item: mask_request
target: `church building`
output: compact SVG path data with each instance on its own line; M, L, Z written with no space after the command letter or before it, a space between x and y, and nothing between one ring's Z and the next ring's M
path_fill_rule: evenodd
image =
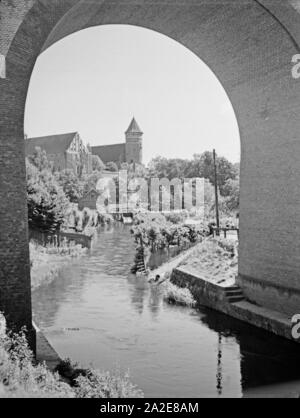
M143 146L143 133L140 128L134 117L125 133L125 142L109 145L104 145L91 147L92 149L92 154L99 156L99 157L105 165L110 162L114 162L119 166L123 163L130 163L142 164L143 160L143 154L142 156Z
M37 147L46 152L48 160L52 162L54 171L60 171L68 169L73 170L76 174L80 175L83 173L92 173L92 155L89 146L85 145L78 132L70 133L25 139L25 144L26 156L33 155Z

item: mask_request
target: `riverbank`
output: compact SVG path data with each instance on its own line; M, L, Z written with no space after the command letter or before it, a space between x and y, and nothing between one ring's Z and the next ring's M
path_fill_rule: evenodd
M202 306L221 312L234 318L263 329L276 335L291 340L291 319L285 315L253 304L246 300L241 290L236 284L236 278L238 274L238 242L232 239L214 238L209 237L191 249L165 264L151 273L150 281L155 283L155 276L161 276L157 284L163 286L164 298L167 302L191 307Z
M209 237L165 263L161 266L151 272L149 276L149 282L155 283L155 278L159 277L157 284L162 286L165 300L171 303L192 307L196 307L197 301L188 287L182 285L178 285L171 280L172 272L178 268L183 268L188 274L205 277L207 281L218 284L223 287L230 286L234 286L237 273L238 261L238 257L237 242L220 239L211 238Z
M146 397L216 397L220 396L241 397L246 389L284 381L299 379L295 365L299 359L297 346L293 349L288 341L277 338L245 323L201 306L196 310L163 302L162 287L149 283L146 277L137 277L129 273L136 250L129 228L120 223L110 227L101 229L91 251L85 256L63 269L60 277L49 285L38 288L33 295L33 308L36 321L50 343L62 358L69 358L86 368L114 370L121 367L124 373L129 369L133 380L144 392ZM216 367L220 349L222 349L222 365L223 375L221 396L216 384ZM220 346L220 335L224 337Z
M235 285L235 280L238 273L238 242L229 239L208 237L195 247L192 252L185 257L183 259L178 265L183 268L187 272L205 277L207 281L223 286L229 287Z
M116 370L112 373L89 369L80 369L76 364L72 365L68 360L60 363L55 372L47 367L45 363L37 363L32 352L29 348L24 333L14 334L10 334L6 332L5 320L0 313L0 398L138 398L143 397L143 392L134 385L131 381L128 373L123 374ZM65 375L67 364L68 372L72 371L72 380ZM43 343L48 342L44 338Z
M48 245L46 247L31 242L29 248L30 246L31 275L31 282L32 290L36 290L39 286L48 284L59 277L61 269L70 263L75 259L80 257L86 254L87 250L79 245L69 244L63 244L59 247Z
M281 313L255 305L248 301L244 296L242 290L236 285L236 278L238 274L238 245L237 241L219 238L208 238L196 246L173 270L171 276L170 281L176 288L183 289L177 293L189 291L198 306L204 306L218 311L247 323L263 329L276 335L293 341L291 333L291 318Z

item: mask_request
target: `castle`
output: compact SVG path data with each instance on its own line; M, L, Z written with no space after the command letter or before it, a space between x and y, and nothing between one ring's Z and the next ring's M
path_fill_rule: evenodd
M48 160L52 162L54 171L62 171L68 169L73 170L77 175L81 175L83 173L92 173L92 155L89 147L85 145L78 132L64 134L25 139L25 146L26 156L33 155L36 149L39 148L46 152Z
M92 147L92 154L99 156L99 157L105 165L110 162L114 162L119 166L123 163L129 163L142 164L143 158L142 159L143 141L143 133L141 130L134 117L133 118L125 134L126 141L123 143L119 143L111 145L96 146Z
M64 134L47 136L34 138L29 138L25 140L26 156L32 155L37 147L45 151L49 161L51 161L55 171L61 171L67 169L71 169L77 174L92 172L92 155L97 155L101 160L105 164L112 162L116 163L119 168L122 163L129 163L142 164L142 150L143 134L136 121L134 117L125 133L125 142L111 145L98 146L90 147L85 145L78 132Z

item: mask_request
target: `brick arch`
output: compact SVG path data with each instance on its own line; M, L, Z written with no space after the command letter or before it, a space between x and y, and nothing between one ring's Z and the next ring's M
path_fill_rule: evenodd
M217 0L187 0L179 2L144 0L113 0L92 2L88 0L4 0L0 5L2 19L0 31L0 53L6 57L6 78L0 79L0 213L1 224L0 245L0 309L4 310L10 324L31 326L30 280L28 251L23 128L24 110L29 81L36 59L41 52L65 36L88 27L105 24L130 24L154 30L170 37L181 43L205 61L222 83L234 107L241 135L241 188L239 281L248 297L267 306L291 313L300 305L300 282L297 274L300 269L299 245L300 164L299 117L299 87L291 75L291 57L299 51L299 14L289 3L279 6L267 0L228 0L223 3Z

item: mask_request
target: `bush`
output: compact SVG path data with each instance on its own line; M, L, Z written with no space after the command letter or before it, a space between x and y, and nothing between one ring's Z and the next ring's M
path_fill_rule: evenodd
M0 340L0 397L4 397L8 398L15 397L68 397L66 398L75 397L75 394L69 386L60 380L58 374L51 373L44 364L34 365L33 360L33 355L28 346L24 330L19 334L2 334Z
M81 398L141 398L144 396L142 391L133 384L131 383L129 373L121 374L118 370L112 374L108 372L93 371L85 376L82 375L77 378L77 386L75 389L76 397Z
M168 281L163 284L164 288L164 298L167 302L171 304L175 304L190 307L194 307L196 306L196 302L193 296L188 288L181 288L173 284L169 281Z
M171 246L171 245L180 246L187 244L193 244L202 239L202 238L206 233L204 230L202 225L189 225L179 224L168 221L166 217L162 214L156 214L149 212L145 213L139 213L134 216L134 224L130 231L134 235L136 243L139 244L143 242L144 246L149 247L153 251Z
M0 335L0 398L26 397L39 398L112 398L143 397L142 391L132 384L127 373L123 375L119 372L114 373L104 372L74 368L68 359L58 367L58 371L70 381L71 385L62 381L58 372L53 373L49 371L45 364L34 364L33 355L26 342L25 329L21 333L15 334L2 332Z
M143 397L143 392L137 388L134 384L131 383L128 372L123 375L118 369L113 373L87 369L79 368L77 363L72 363L70 359L66 359L59 364L56 369L62 377L68 380L74 389L77 398L138 398Z
M59 184L63 189L66 196L69 200L70 202L74 203L78 203L78 201L83 195L83 182L79 179L78 175L75 174L73 170L68 169L60 172L56 173L56 178Z

